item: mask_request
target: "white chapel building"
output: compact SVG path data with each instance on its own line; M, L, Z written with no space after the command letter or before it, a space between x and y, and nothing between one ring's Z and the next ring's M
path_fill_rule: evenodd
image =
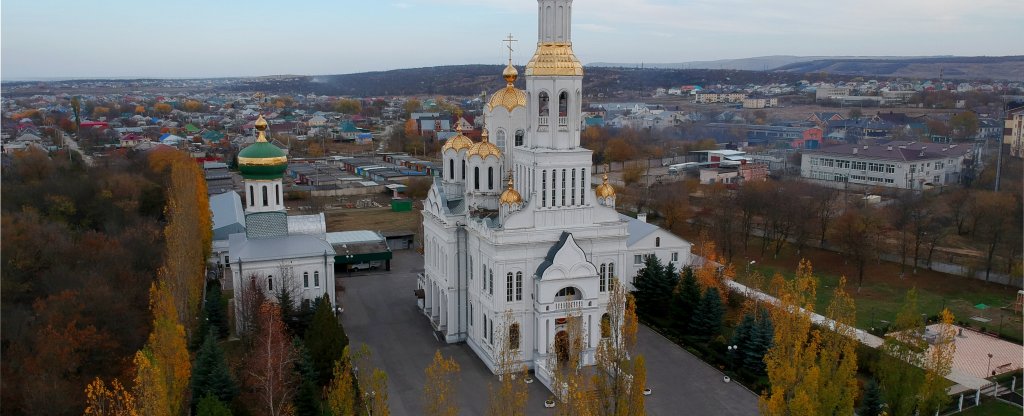
M518 72L510 62L503 72L507 85L491 96L485 109L485 124L481 142L475 142L460 133L447 140L442 150L443 170L430 189L423 210L425 268L417 283L423 295L422 311L448 343L466 342L493 372L496 348L503 339L518 339L522 362L532 368L543 383L551 385L546 363L557 342L565 342L566 313L570 310L580 313L585 342L583 365L592 365L612 282L622 282L628 289L645 255L655 255L679 268L690 263L691 243L644 221L616 213L615 192L604 174L602 183L592 188L592 151L580 146L583 66L573 53L570 34L572 0L538 0L540 18L537 50L525 68L525 91L516 87ZM505 326L505 311L511 311L515 321Z
M243 149L238 156L239 169L244 179L244 232L230 234L227 239L227 249L224 257L226 270L237 298L253 281L271 301L283 290L287 290L294 296L292 301L314 300L328 294L332 308L336 305L334 268L336 252L326 238L326 228L323 215L288 216L285 209L282 178L287 166L287 158L283 151L267 141L265 134L267 123L261 115L256 122L257 138L255 142ZM242 330L240 303L235 302L236 329ZM238 198L232 192L231 197Z

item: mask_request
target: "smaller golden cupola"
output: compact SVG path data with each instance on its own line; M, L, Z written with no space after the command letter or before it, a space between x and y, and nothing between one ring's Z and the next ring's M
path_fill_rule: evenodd
M498 91L492 95L488 102L488 109L491 110L499 106L505 107L507 111L511 112L518 107L526 108L527 100L525 92L516 88L514 84L518 76L518 72L511 62L511 57L502 74L507 83L506 87Z
M489 142L488 133L486 127L484 127L482 133L482 140L479 142L472 145L469 149L466 154L467 159L473 156L478 156L482 159L485 159L489 156L493 156L497 158L500 158L502 154L501 150L495 145Z
M598 185L595 190L596 196L599 198L608 198L615 197L616 194L613 186L609 184L608 179L608 175L606 171L602 177L602 184Z
M442 153L450 150L454 150L457 152L461 150L471 148L474 144L474 142L462 133L462 128L460 123L456 123L456 135L448 139L442 148Z
M506 190L500 195L499 204L503 206L517 207L523 203L522 197L518 191L514 189L514 182L511 170L509 172L509 177Z

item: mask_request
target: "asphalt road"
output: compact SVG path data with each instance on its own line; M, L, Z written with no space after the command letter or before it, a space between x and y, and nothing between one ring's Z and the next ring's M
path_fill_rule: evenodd
M424 370L430 363L436 350L456 360L461 368L460 381L456 389L459 395L460 415L481 415L486 413L489 383L497 380L465 344L448 345L436 338L426 317L419 312L413 292L416 285L416 275L422 268L422 257L412 251L396 251L392 264L392 271L370 271L349 276L342 274L338 281L345 291L338 295L344 309L342 322L353 345L366 344L373 350L373 363L387 373L390 409L394 416L422 414L422 390L425 380ZM722 382L722 374L651 330L641 325L638 336L638 347L647 359L648 385L654 393L647 398L647 415L757 415L757 397L740 385ZM544 409L542 402L551 395L541 383L535 381L529 388L528 414L554 414L554 409Z

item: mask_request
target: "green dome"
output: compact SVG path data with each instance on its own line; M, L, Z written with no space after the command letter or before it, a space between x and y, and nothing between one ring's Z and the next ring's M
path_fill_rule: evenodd
M267 141L265 137L266 122L261 115L254 125L258 133L256 142L241 150L238 155L238 162L239 170L246 179L280 179L287 168L287 158L285 152Z

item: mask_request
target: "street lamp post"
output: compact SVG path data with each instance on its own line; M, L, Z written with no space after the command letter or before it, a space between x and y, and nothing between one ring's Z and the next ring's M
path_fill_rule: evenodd
M993 353L989 353L987 354L988 358L988 363L986 373L986 377L988 377L990 373L991 369L991 361L993 357Z

